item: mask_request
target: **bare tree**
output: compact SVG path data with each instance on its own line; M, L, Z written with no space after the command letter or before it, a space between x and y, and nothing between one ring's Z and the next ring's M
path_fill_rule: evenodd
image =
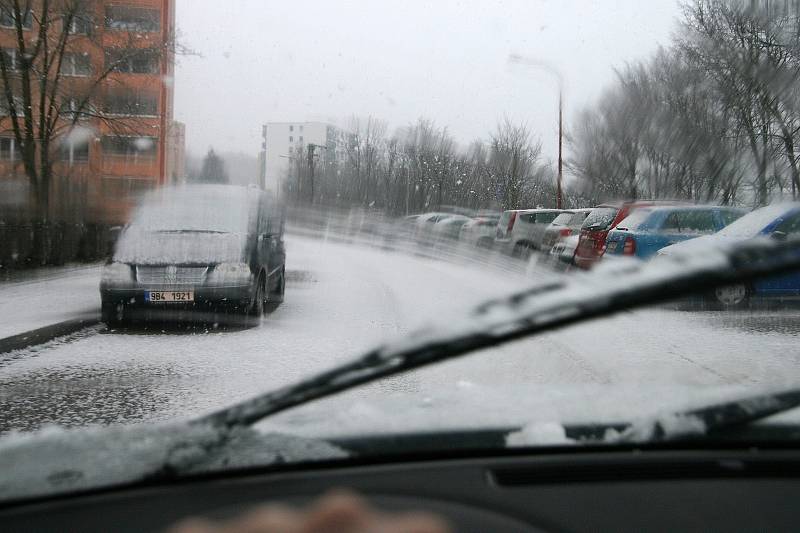
M45 224L51 216L50 197L55 176L66 171L58 166L65 150L73 150L75 144L86 145L102 128L115 135L143 135L142 122L136 116L157 113L157 103L137 100L125 85L119 73L144 70L150 73L159 73L161 61L168 61L175 50L174 43L155 30L160 21L145 18L117 27L113 19L106 19L102 3L94 0L0 0L0 16L4 26L10 28L11 44L0 52L0 76L3 86L0 109L4 116L1 127L12 134L19 151L22 168L30 184L36 220ZM115 31L115 46L107 51L97 32L102 23Z

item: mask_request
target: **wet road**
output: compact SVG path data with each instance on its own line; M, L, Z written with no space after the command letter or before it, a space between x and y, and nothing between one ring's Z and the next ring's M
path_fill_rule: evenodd
M444 320L491 296L511 291L527 283L519 269L502 264L456 263L369 248L296 237L288 239L288 279L285 303L254 328L211 324L171 326L160 325L111 331L98 324L66 337L0 357L0 433L33 430L49 424L70 426L184 419L282 385L351 357L384 340L401 335L431 320ZM360 400L392 397L423 405L438 393L449 390L479 396L510 387L617 388L761 386L769 387L800 383L800 353L797 349L800 330L800 309L769 309L736 313L658 309L629 313L524 341L370 386L360 393ZM347 416L365 416L363 410Z

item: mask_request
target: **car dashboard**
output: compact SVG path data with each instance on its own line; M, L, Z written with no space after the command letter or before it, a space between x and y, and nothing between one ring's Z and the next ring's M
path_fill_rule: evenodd
M511 451L501 456L416 457L354 460L344 462L243 471L118 488L109 491L0 506L0 522L3 532L51 531L114 532L162 531L189 515L224 520L265 502L304 506L332 489L344 488L361 494L375 507L392 511L429 511L444 517L457 532L664 531L796 531L800 512L800 453L796 450L734 448L730 449L549 451Z

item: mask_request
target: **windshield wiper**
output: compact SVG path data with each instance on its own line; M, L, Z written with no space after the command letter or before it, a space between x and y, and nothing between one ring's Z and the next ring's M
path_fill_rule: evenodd
M380 347L351 362L198 419L194 423L230 428L249 426L269 416L379 379L464 355L471 352L621 311L653 304L727 285L747 282L800 269L800 240L779 242L767 238L740 243L711 246L700 255L682 252L647 263L623 260L602 265L593 272L580 274L482 304L461 321L422 329L401 340Z
M679 440L695 436L708 436L712 434L747 426L753 423L790 410L800 407L800 389L791 389L786 391L763 394L681 412L659 416L629 425L619 431L617 438L609 439L614 442L650 442Z
M225 231L211 230L189 229L185 229L181 230L158 230L154 233L165 234L225 234L230 233Z

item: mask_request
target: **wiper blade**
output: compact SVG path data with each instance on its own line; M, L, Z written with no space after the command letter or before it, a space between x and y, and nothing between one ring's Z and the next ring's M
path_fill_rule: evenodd
M783 392L770 393L744 398L691 410L659 416L629 425L620 432L614 442L641 442L672 441L694 436L708 436L712 434L745 426L772 416L800 407L800 389L791 389Z
M185 229L183 230L159 230L154 233L163 234L226 234L230 232L214 230L191 230Z
M741 243L712 246L701 255L681 252L647 263L621 260L604 264L593 271L524 291L481 305L462 321L420 330L404 339L375 349L355 360L298 382L198 419L196 423L230 427L251 425L269 416L376 380L461 356L471 352L625 310L651 305L730 284L747 282L800 269L800 240L780 242L769 239L759 239Z

